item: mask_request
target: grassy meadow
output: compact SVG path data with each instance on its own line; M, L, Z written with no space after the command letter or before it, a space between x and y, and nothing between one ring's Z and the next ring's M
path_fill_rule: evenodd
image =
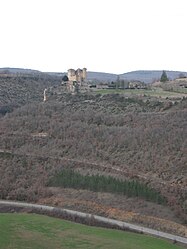
M87 226L63 220L35 214L0 214L0 249L49 249L53 248L58 249L73 249L77 248L82 249L137 249L179 249L183 247L175 245L165 240L154 238L150 236L115 230Z

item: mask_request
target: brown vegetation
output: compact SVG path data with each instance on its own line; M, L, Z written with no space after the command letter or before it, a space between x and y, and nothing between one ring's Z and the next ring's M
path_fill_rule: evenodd
M68 94L52 96L49 101L42 103L38 101L42 95L42 91L36 101L23 106L6 115L0 119L0 142L1 146L0 159L0 198L35 201L53 194L46 186L50 178L65 168L75 169L82 174L102 174L111 175L121 179L135 179L148 185L158 191L167 198L168 204L182 220L186 222L187 169L186 162L186 143L187 131L186 127L187 113L187 103L186 98L177 103L172 103L168 100L160 102L158 99L130 98L115 94L111 95L79 95L73 96Z
M11 112L16 108L26 104L28 104L34 101L42 101L43 97L43 92L45 88L51 86L56 85L60 83L60 81L58 77L52 77L48 75L43 74L37 75L7 75L9 74L4 75L0 74L0 116L4 115Z

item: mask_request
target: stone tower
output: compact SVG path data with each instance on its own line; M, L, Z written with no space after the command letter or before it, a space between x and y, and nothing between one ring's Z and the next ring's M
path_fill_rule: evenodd
M83 80L86 81L87 77L87 69L85 68L83 68Z
M76 81L81 83L83 80L82 74L83 74L81 69L79 67L76 71L77 80Z
M68 72L68 77L69 81L76 81L76 73L74 69L69 69Z

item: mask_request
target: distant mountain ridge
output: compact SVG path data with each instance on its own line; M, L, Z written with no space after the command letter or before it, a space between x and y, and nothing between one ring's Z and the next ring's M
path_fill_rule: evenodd
M101 81L103 82L107 82L116 81L118 77L122 80L133 81L139 81L147 83L151 83L159 80L161 76L163 71L161 70L136 70L138 71L134 71L121 74L117 74L100 72L95 72L89 71L87 72L87 76L88 80L99 82ZM27 74L48 74L53 76L64 77L62 76L68 73L64 72L42 72L37 70L18 68L10 68L6 67L8 68L0 68L0 73L6 72L6 71L12 74L16 73ZM181 74L187 77L187 72L177 71L170 71L166 70L167 75L170 80L173 80L179 77Z
M0 68L0 73L6 72L8 73L15 74L19 73L26 74L34 74L43 73L40 71L31 69L17 68L12 68L7 67L3 68Z
M109 80L109 82L113 81L117 81L116 80L118 76L117 74L108 73L100 72L93 72L89 71L88 70L87 75L88 80L104 81L108 82Z
M147 83L151 83L159 80L162 74L163 70L137 70L139 71L134 71L122 74L119 75L120 79L128 80L129 81L134 80L138 80ZM166 69L166 73L169 79L172 80L173 80L179 77L181 74L187 77L187 72L175 71L167 71Z

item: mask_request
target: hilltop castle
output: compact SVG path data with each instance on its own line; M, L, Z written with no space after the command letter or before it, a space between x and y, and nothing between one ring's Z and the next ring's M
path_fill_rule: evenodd
M80 68L76 70L72 69L69 69L68 72L68 77L69 81L76 81L77 83L81 83L85 81L86 81L87 75L87 70L86 68L80 69Z
M69 69L66 76L65 74L62 80L61 86L52 86L48 88L44 89L43 96L43 102L45 102L50 98L60 95L66 92L70 93L75 94L79 92L83 93L86 92L90 91L90 87L87 80L87 70L86 68L80 69L80 68L76 70L72 69Z
M71 69L68 70L68 82L66 83L67 91L73 93L75 93L81 91L86 91L88 90L87 75L87 69L85 68L82 69L78 68L77 70Z

